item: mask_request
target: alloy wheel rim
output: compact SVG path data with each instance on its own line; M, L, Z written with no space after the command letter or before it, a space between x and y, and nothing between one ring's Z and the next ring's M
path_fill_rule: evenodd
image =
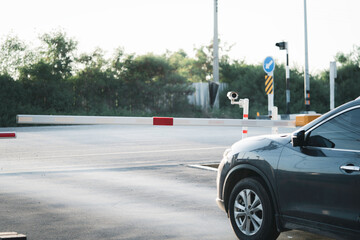
M240 231L244 234L248 236L254 235L258 232L262 225L263 221L263 209L261 200L255 192L249 189L243 189L237 196L234 203L234 215L235 221Z

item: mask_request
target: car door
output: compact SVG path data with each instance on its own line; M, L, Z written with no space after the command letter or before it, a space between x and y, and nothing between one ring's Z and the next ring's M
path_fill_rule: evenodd
M308 224L321 224L320 226L327 227L331 226L339 230L349 229L357 231L360 231L360 115L360 107L358 106L346 110L330 118L323 121L307 131L305 134L306 146L300 147L294 147L289 143L284 149L279 161L277 176L280 213L289 220L294 222L308 220Z

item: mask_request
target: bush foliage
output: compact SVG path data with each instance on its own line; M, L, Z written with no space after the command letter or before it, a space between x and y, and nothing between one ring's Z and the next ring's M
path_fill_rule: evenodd
M189 104L187 96L193 93L191 83L210 80L212 75L212 59L211 46L196 48L196 55L193 59L181 50L160 55L149 54L140 56L124 53L123 49L117 49L112 58L107 58L100 48L91 53L77 55L77 42L69 37L64 32L58 31L41 35L42 46L32 50L23 42L16 37L9 36L1 45L0 54L0 127L16 126L16 114L51 114L141 116L167 115L189 117L240 117L240 111L231 106L226 96L227 90L237 91L242 98L250 98L250 118L254 118L257 112L267 114L267 97L264 91L265 75L261 65L250 65L242 61L231 61L225 52L220 61L220 81L227 83L228 89L220 93L220 108L215 110L202 110ZM339 105L360 96L360 48L355 48L350 54L338 53L337 60L340 64L336 81L336 104ZM326 71L311 77L311 110L323 113L329 110L329 72ZM297 113L304 110L303 72L291 68L291 113ZM279 113L285 113L285 65L278 66L274 76L275 82L275 105L279 107Z

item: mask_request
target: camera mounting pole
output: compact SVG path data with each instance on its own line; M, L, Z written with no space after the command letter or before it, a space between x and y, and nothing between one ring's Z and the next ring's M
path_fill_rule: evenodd
M249 108L249 100L248 98L240 99L237 102L236 99L238 98L238 94L235 92L229 92L228 91L227 96L231 102L232 105L239 105L239 108L243 108L243 120L248 120ZM247 137L248 132L248 128L246 127L242 127L242 137L243 139Z

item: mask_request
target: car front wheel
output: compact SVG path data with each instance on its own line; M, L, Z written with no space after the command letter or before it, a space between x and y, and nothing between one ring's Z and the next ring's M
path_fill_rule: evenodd
M275 225L273 209L268 194L258 178L246 178L236 184L231 193L229 203L229 214L232 227L238 238L244 240L248 240L263 239L272 240L277 238L279 234Z

